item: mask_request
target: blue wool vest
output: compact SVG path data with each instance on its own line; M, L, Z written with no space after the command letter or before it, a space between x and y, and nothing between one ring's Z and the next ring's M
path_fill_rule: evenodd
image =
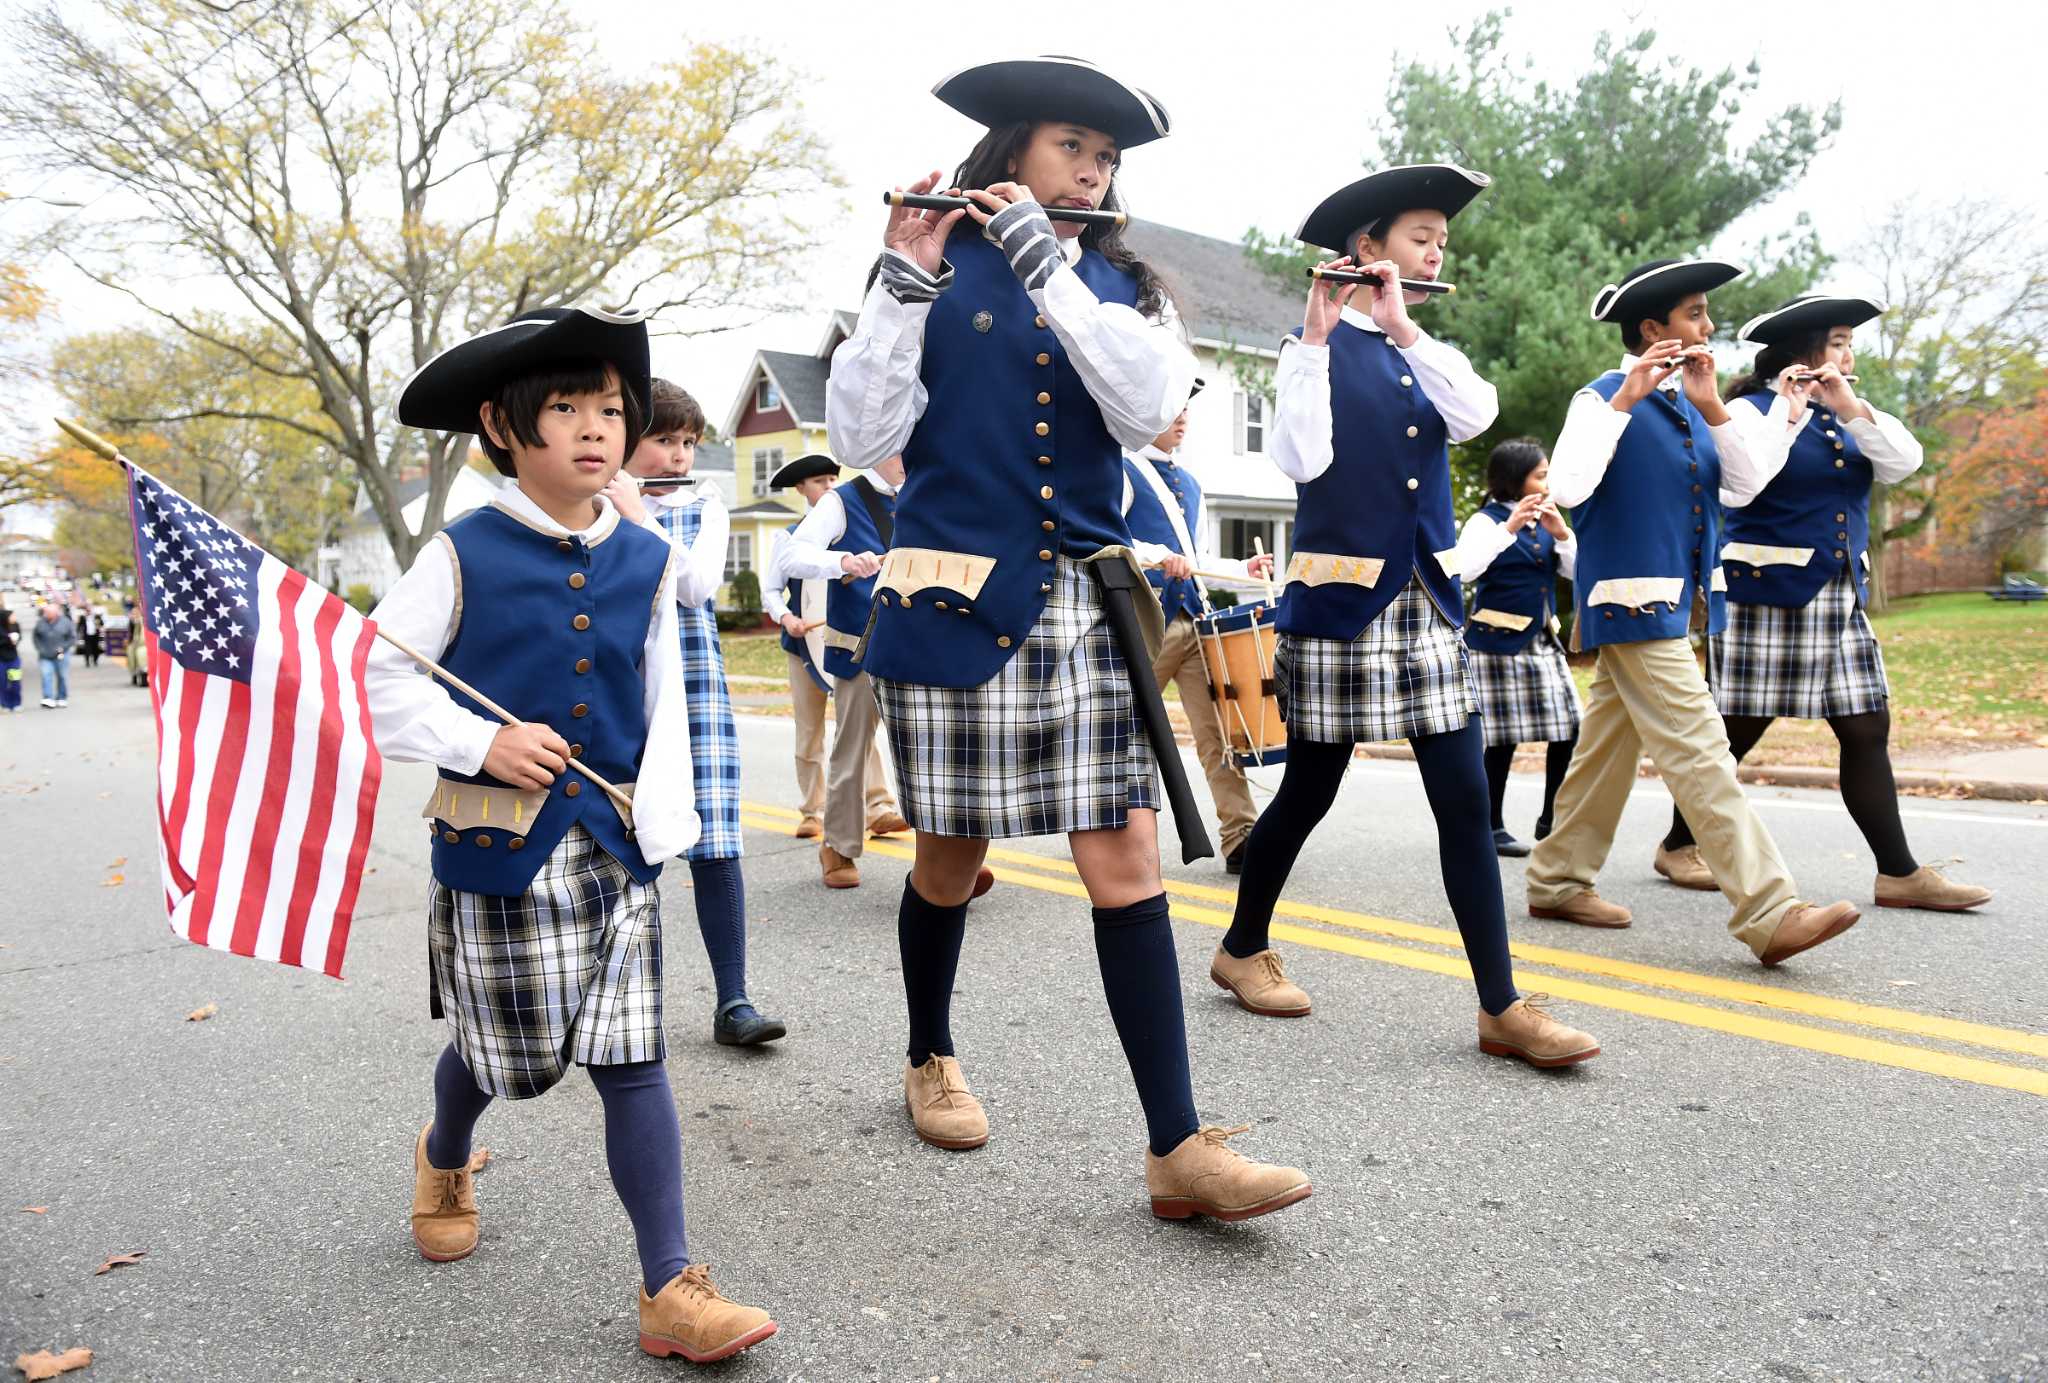
M1369 585L1360 581L1288 582L1277 620L1279 631L1327 639L1352 640L1419 575L1436 608L1455 626L1462 623L1463 602L1457 578L1446 571L1436 554L1448 556L1457 541L1451 503L1447 426L1389 337L1341 321L1328 338L1334 460L1317 479L1297 486L1298 505L1293 540L1295 559L1318 555L1374 560L1382 564Z
M1577 613L1576 637L1581 647L1685 637L1696 590L1708 591L1708 633L1720 633L1725 625L1725 603L1714 577L1720 545L1719 452L1704 419L1684 395L1656 388L1631 410L1629 423L1594 494L1572 511L1572 526L1578 538L1575 585ZM1613 370L1587 386L1609 402L1624 384L1624 375ZM1619 584L1653 582L1653 590Z
M893 548L901 555L917 550L939 554L921 590L881 589L863 667L878 678L936 686L973 687L992 679L1022 645L1046 603L1058 555L1081 559L1130 540L1122 512L1122 453L1061 344L1018 283L1002 253L969 225L961 226L946 246L956 278L932 306L925 330L921 374L929 402L903 453L906 472ZM1083 252L1073 270L1099 300L1136 306L1138 282L1091 250ZM979 580L962 556L994 561Z
M778 637L783 650L801 660L808 675L823 690L829 690L821 671L816 665L805 642L794 638L784 629ZM793 577L785 583L785 601L789 611L799 619L803 618L802 594L803 580ZM784 531L793 535L799 525L800 521L788 525Z
M453 547L464 605L458 626L441 664L525 721L549 725L571 743L575 757L615 784L635 782L646 739L642 657L669 558L669 543L645 529L623 522L595 545L538 531L493 505L473 511L443 529ZM579 823L641 883L655 878L660 866L647 865L608 795L571 770L561 773L532 819L457 831L437 821L432 852L432 873L447 888L508 897L524 892L571 826ZM461 775L442 769L444 783L507 786L485 775ZM452 688L455 702L495 722L497 717Z
M841 553L886 553L887 546L864 497L872 494L885 512L894 515L895 496L875 489L861 476L835 491L845 515L843 535L829 549ZM878 576L830 580L826 589L826 628L845 639L860 640L868 628ZM825 669L837 679L856 677L863 669L852 650L835 641L826 646Z
M1524 650L1547 627L1553 615L1557 575L1556 540L1540 523L1531 522L1516 533L1514 543L1497 556L1473 587L1472 613L1483 610L1527 618L1528 624L1520 630L1511 630L1467 617L1464 640L1474 650L1497 654L1515 654ZM1510 506L1495 499L1479 511L1502 524L1510 516Z
M1785 466L1754 500L1727 513L1722 558L1730 600L1792 609L1805 606L1843 569L1850 571L1860 604L1868 599L1869 496L1874 470L1845 424L1831 411L1810 404L1810 416L1793 441ZM1767 413L1776 397L1767 389L1741 396L1731 407L1748 405ZM1809 549L1803 561L1794 555L1762 552L1758 548Z
M1182 467L1165 465L1146 458L1124 458L1133 499L1126 517L1133 540L1161 545L1192 560L1196 554L1182 550L1169 515L1145 471L1150 467L1163 479L1177 499L1191 542L1197 542L1201 489L1193 476ZM1164 617L1169 624L1179 615L1194 617L1202 613L1199 594L1192 579L1168 579L1162 569L1148 569L1147 578L1160 595Z

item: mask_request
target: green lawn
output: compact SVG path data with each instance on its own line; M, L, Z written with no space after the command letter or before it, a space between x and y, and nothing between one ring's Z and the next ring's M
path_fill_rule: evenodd
M770 677L779 681L786 681L787 673L786 655L775 632L739 633L728 631L720 635L728 676Z
M1893 749L1895 754L1931 754L2048 743L2048 603L1998 602L1978 593L1923 595L1898 600L1871 621L1883 651L1892 691ZM1834 763L1834 740L1825 723L1817 721L1778 721L1752 757L1784 763ZM1574 669L1582 689L1591 682L1591 659Z

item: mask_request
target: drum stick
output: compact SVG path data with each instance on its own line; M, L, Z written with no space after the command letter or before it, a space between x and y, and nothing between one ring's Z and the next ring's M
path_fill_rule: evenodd
M1260 577L1267 602L1271 603L1275 601L1276 595L1274 586L1270 576ZM1263 557L1267 555L1263 546L1262 538L1255 535L1253 539L1253 543L1256 556Z

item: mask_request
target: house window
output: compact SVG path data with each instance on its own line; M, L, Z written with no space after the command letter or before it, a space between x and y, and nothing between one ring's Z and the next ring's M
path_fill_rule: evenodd
M753 494L765 496L768 492L773 475L785 464L785 449L781 447L764 447L753 450Z
M742 570L752 568L753 537L751 533L736 533L731 534L722 578L729 583Z
M1221 520L1219 548L1221 556L1243 560L1255 556L1254 538L1263 543L1265 552L1272 554L1277 552L1275 545L1275 524L1273 520L1228 517Z
M771 379L764 373L756 383L755 394L755 408L757 412L768 412L780 408L781 402L779 393Z
M1237 454L1263 454L1270 403L1265 395L1238 391L1235 395L1235 450Z

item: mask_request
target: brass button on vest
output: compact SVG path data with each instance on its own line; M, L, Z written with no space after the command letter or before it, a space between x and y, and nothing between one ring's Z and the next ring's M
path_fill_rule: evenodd
M1838 512L1835 516L1836 522L1841 523L1846 522L1846 513L1842 513Z
M1046 318L1042 315L1037 315L1034 320L1037 328L1043 329L1047 327L1047 323Z
M573 572L568 578L568 584L571 589L582 589L586 583L586 578L582 572Z
M1054 492L1051 486L1046 486L1041 488L1040 494L1042 499L1051 500L1054 496Z
M577 674L587 674L592 664L588 658L579 658L574 666Z
M1406 430L1406 436L1413 439L1419 435L1419 428L1411 424Z
M1045 405L1050 403L1051 399L1049 392L1041 391L1036 395L1036 401L1041 405Z
M1043 530L1049 532L1053 531L1056 528L1054 522L1050 520L1044 520L1041 525Z
M1045 366L1051 364L1051 356L1047 353L1041 352L1036 355L1035 360L1038 365Z
M569 540L565 538L557 541L557 546L560 551L565 552L569 552L573 550L573 543Z
M1400 383L1405 387L1412 387L1413 383L1412 376L1403 374L1400 378Z
M1011 646L1012 642L1011 638L1006 635L998 637L996 641L1000 648L1007 648Z
M1036 458L1039 465L1048 465L1052 464L1052 458L1048 455L1041 455Z
M1419 479L1411 477L1407 480L1406 484L1407 490L1414 491L1419 488Z
M1038 554L1039 560L1044 561L1051 561L1053 555L1051 551L1047 549L1041 549Z
M578 631L587 630L590 626L591 621L587 614L578 614L572 620L572 627Z
M459 833L453 830L447 830L443 832L443 839L446 843L453 844L458 843L460 839Z
M580 795L581 785L579 780L572 779L566 783L563 789L565 796L572 797Z
M588 713L589 707L584 703L577 703L572 709L571 713L573 717L580 718L585 717Z
M572 743L569 747L569 753L571 758L580 758L583 751L583 746L578 743Z
M481 848L489 848L493 843L493 837L487 833L480 833L475 839L475 844Z
M1049 434L1050 428L1048 423L1040 422L1033 427L1036 435L1043 437Z
M515 851L522 849L525 843L525 838L515 836L508 841L506 849Z
M1845 468L1845 459L1837 457L1834 462L1834 466L1837 468Z

